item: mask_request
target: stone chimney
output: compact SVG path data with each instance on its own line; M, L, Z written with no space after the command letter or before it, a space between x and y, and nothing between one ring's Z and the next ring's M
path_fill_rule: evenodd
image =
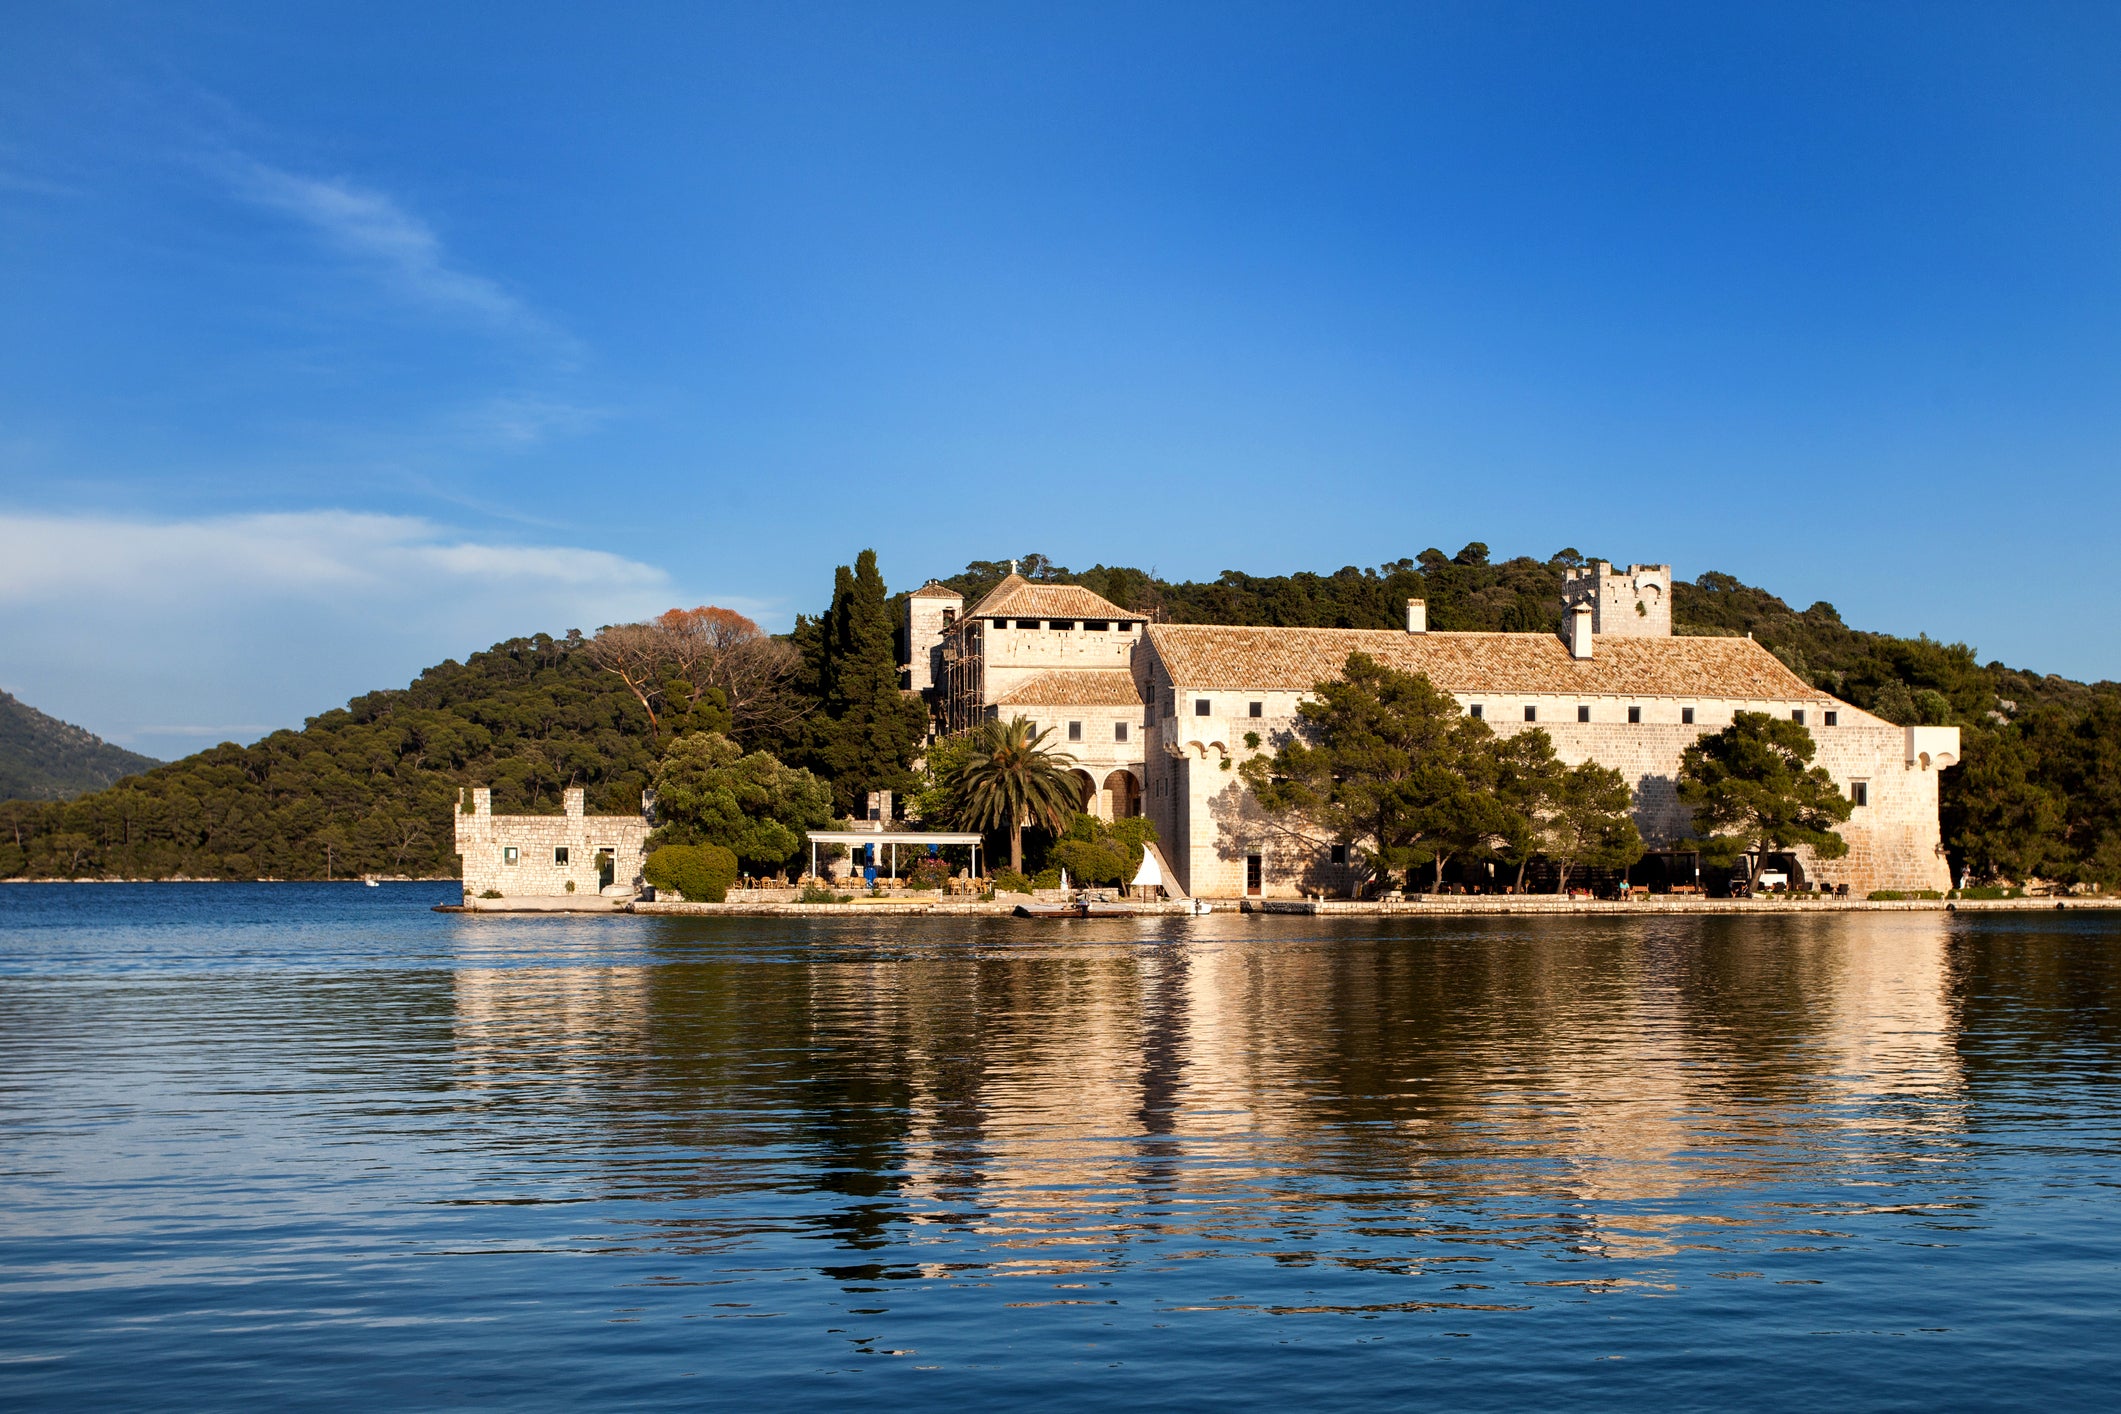
M564 814L571 819L581 819L584 814L584 805L585 793L583 788L567 788L563 793Z
M477 787L472 790L473 812L476 817L490 818L492 814L492 792L490 787Z
M1591 604L1579 601L1569 610L1566 639L1572 658L1579 660L1587 660L1593 657L1593 610Z
M1421 634L1427 631L1425 599L1412 598L1406 601L1406 631L1411 634Z

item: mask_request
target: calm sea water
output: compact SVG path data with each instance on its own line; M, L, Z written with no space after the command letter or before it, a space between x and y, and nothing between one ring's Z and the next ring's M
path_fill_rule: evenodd
M852 1403L1161 1408L2090 1408L2121 1402L2121 921L2089 913L1732 919L951 921L478 918L429 913L454 886L171 885L0 888L0 1402L15 1408L155 1406L840 1408Z

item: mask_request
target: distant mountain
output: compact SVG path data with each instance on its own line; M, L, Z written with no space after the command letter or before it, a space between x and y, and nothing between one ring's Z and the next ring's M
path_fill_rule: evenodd
M0 690L0 800L63 800L106 787L123 777L136 774L162 764L158 760L111 745L86 730L54 718Z

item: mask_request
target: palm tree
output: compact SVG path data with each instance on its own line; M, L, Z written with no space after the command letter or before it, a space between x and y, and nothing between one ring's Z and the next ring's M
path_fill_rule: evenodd
M1022 871L1022 829L1027 817L1058 833L1079 806L1078 786L1071 773L1074 757L1042 746L1051 729L1039 733L1028 720L1019 715L1006 723L996 720L982 722L970 735L970 749L953 783L960 822L984 830L1006 822L1010 831L1010 868Z

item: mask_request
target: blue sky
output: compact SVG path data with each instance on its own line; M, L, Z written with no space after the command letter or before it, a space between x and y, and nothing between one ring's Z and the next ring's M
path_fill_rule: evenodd
M587 627L681 603L724 602L779 628L827 596L832 565L874 545L894 586L1027 550L1190 577L1368 564L1483 539L1500 555L1560 549L1727 571L1868 627L1970 641L1986 656L2081 677L2121 677L2121 629L2107 611L2121 368L2121 10L2097 5L709 6L15 4L0 49L0 688L160 756L259 734L513 633Z

